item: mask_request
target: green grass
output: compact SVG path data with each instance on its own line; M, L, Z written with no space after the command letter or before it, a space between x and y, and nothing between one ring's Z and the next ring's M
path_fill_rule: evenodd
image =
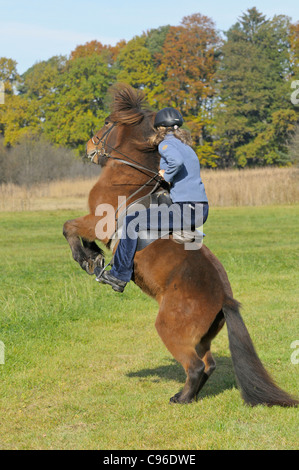
M226 327L215 340L212 348L218 367L203 389L198 402L190 405L168 405L169 398L182 387L185 379L184 371L172 358L160 340L154 326L158 305L131 283L121 296L107 286L100 286L72 260L69 248L62 235L62 225L67 219L81 215L69 211L0 214L0 318L1 324L0 339L5 345L5 364L0 365L0 449L296 449L298 445L298 409L251 407L244 406L237 387L230 359ZM212 209L205 227L206 243L219 258L227 270L235 296L243 305L242 314L262 361L281 387L293 394L298 394L298 365L291 362L291 343L298 338L298 293L299 210L297 206Z

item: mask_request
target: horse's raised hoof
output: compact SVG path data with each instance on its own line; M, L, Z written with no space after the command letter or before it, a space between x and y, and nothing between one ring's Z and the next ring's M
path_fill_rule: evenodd
M93 259L90 259L86 261L83 261L82 266L85 271L90 275L96 274L95 273L95 269L98 267L103 268L104 266L104 259L102 255L100 254Z

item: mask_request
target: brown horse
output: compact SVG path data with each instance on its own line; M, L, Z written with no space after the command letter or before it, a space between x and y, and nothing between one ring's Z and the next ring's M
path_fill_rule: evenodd
M183 389L169 400L176 403L188 403L196 399L199 392L216 367L210 349L211 342L226 322L228 331L229 342L234 368L244 401L251 405L263 404L268 405L294 406L299 403L285 392L276 386L263 366L256 353L250 337L239 312L239 304L234 298L227 275L221 263L204 244L201 249L193 251L185 250L183 245L176 243L170 238L157 240L135 254L133 281L147 294L156 299L159 305L159 311L155 326L163 342L175 359L181 363L188 377ZM112 112L106 120L104 127L87 143L87 155L101 164L103 168L99 179L89 194L89 215L68 221L64 225L63 233L70 245L74 259L91 275L98 266L103 265L103 255L95 240L99 238L96 227L103 216L96 213L98 205L110 203L116 212L118 205L118 196L124 196L133 200L145 195L154 189L160 158L157 151L148 145L148 140L153 131L154 113L144 108L142 95L129 87L120 87L115 92ZM111 247L112 232L99 240L107 246Z

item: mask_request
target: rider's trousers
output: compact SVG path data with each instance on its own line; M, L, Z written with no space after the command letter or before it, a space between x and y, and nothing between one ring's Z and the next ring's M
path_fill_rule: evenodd
M165 234L177 230L192 230L204 224L208 217L209 207L208 203L181 202L173 204L169 209L162 210L161 206L154 205L147 209L127 216L124 221L121 237L114 255L114 260L111 274L122 281L129 282L132 276L134 264L134 257L136 250L138 239L138 233L142 231L149 230L160 231Z

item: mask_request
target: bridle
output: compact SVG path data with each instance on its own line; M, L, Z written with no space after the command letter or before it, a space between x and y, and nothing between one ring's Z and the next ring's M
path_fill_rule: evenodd
M109 145L107 141L110 133L117 124L117 122L113 122L111 126L106 130L100 138L96 135L91 138L91 140L95 147L95 149L87 154L86 152L86 156L93 163L99 164L99 157L112 159L136 169L137 170L146 175L149 176L146 172L148 172L154 175L133 193L127 197L125 201L118 206L115 213L115 220L117 221L118 218L117 215L120 209L128 200L133 198L137 194L154 181L156 181L156 183L150 191L149 193L144 196L144 198L149 196L156 191L161 184L162 180L158 172L152 169L137 162L132 158L122 152L114 147ZM126 160L111 155L111 151L117 152L117 153L126 158ZM106 148L109 148L109 152L106 151ZM97 142L94 140L97 139Z
M113 147L107 143L108 136L112 130L117 124L117 122L113 122L110 128L105 131L101 138L95 135L91 139L91 140L95 147L95 149L87 154L86 153L86 157L91 160L92 163L97 163L99 162L94 160L97 155L115 160L130 166L142 172L147 171L155 175L153 179L159 175L159 173L150 168L140 164L130 157L114 147ZM105 147L107 147L112 151L114 151L126 158L128 160L124 160L120 158L112 156L111 153L107 153ZM100 149L98 147L101 145ZM97 142L94 140L97 139Z

